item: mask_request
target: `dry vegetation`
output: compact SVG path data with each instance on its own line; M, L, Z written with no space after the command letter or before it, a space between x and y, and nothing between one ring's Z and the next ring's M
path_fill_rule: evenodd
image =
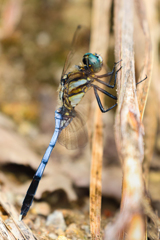
M160 99L160 4L159 0L129 0L101 1L97 0L89 1L56 1L52 0L38 1L7 0L1 2L0 15L0 139L0 185L0 239L57 239L61 240L72 239L136 240L159 239L160 179L160 133L159 129L160 113L159 109ZM33 206L22 223L18 221L18 217L24 196L33 175L49 142L54 129L54 113L57 103L57 88L60 80L63 64L75 29L78 24L91 25L91 33L90 52L98 52L111 70L115 62L122 60L122 70L118 73L117 86L118 108L102 115L96 102L92 102L91 118L87 121L91 138L90 143L85 148L69 151L57 143L38 189ZM110 100L105 99L101 96L104 104L112 104ZM136 86L136 82L142 81L147 74L147 79ZM53 221L48 216L53 217Z

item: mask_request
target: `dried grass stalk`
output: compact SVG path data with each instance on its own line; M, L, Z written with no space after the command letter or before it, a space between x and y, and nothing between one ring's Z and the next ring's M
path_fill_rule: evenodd
M147 81L142 84L144 85L139 86L137 90L138 98L142 92L147 90L147 86L149 85L150 79L152 79L148 96L144 117L144 121L145 132L144 141L145 149L143 165L144 176L146 183L146 188L148 188L148 176L150 164L152 157L154 149L155 141L157 133L158 117L159 110L158 101L159 91L160 87L159 82L160 69L158 59L158 47L160 36L160 30L158 34L157 30L160 25L157 14L157 10L156 6L158 6L158 0L151 1L145 0L139 2L141 3L137 3L137 9L139 9L138 14L141 24L143 32L145 39L145 63L146 63L145 67L147 74ZM152 35L152 41L153 51L151 45L151 39L150 34ZM150 26L151 34L149 30L148 23ZM152 72L151 69L152 64L153 65ZM147 15L145 10L148 10ZM149 23L147 22L147 16ZM137 58L141 58L138 55ZM145 99L144 97L142 101ZM159 38L158 36L159 33ZM143 89L144 86L144 91Z
M144 111L146 103L149 90L149 86L150 86L152 70L153 58L153 54L151 41L149 28L146 14L145 7L145 2L142 0L136 0L136 5L137 11L142 29L145 37L145 56L144 67L140 75L139 81L143 79L145 75L147 76L147 80L142 83L144 84L140 84L137 89L137 95L140 114L141 120L143 117Z
M94 111L95 109L95 119L93 136L92 147L92 156L90 184L90 231L91 229L92 240L97 239L101 239L101 230L100 226L101 222L101 188L102 190L101 182L102 168L103 150L102 127L102 115L99 109L98 105L96 105ZM106 54L108 46L109 26L109 21L111 1L112 0L106 1L93 0L93 5L92 13L91 32L91 39L90 52L95 52L99 53L102 57L104 62L106 62ZM100 94L101 99L103 104L103 96L104 95Z
M136 92L135 75L133 40L133 30L134 32L133 20L134 0L115 0L115 31L116 47L115 45L116 60L123 59L122 63L123 67L121 73L121 80L120 78L117 85L118 89L118 106L116 115L115 130L116 142L120 159L122 163L123 174L121 211L114 224L107 227L105 233L105 240L117 239L118 235L120 239L140 240L145 239L146 234L145 229L145 220L142 211L142 200L144 196L144 185L142 175L142 162L144 157L143 140L143 127L141 121L143 114L148 91L149 82L148 80L146 89L139 94L139 100L142 96L143 101L141 101L140 112L138 106L138 101ZM150 75L151 68L151 64L150 63L148 69ZM127 235L123 235L125 231Z
M144 154L143 169L143 173L145 182L145 186L147 190L148 188L148 179L149 173L150 163L152 159L155 143L157 133L158 121L158 108L159 110L158 102L156 98L156 92L154 88L153 84L151 84L145 111L144 120L143 119L145 131L144 142L145 149Z

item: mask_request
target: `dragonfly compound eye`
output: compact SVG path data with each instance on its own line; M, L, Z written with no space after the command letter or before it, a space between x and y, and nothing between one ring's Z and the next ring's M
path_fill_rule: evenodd
M89 53L85 53L87 54L84 54L83 58L83 62L87 67L88 68L93 72L99 72L101 70L103 63L102 57L99 55L95 53L96 54Z
M91 53L88 53L84 54L84 55L82 60L84 64L85 65L88 67L89 67L89 54Z

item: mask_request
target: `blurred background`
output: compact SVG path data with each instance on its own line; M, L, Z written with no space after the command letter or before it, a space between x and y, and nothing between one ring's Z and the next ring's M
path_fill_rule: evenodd
M24 197L33 176L49 143L54 130L54 111L56 110L58 95L57 91L60 80L63 67L67 54L70 50L72 38L76 28L80 24L90 27L92 1L88 0L34 0L30 1L20 0L7 0L1 1L0 12L0 177L1 189L5 193L9 200L19 211ZM88 215L89 209L89 190L90 168L91 150L89 142L85 148L69 151L57 143L54 149L38 189L33 207L30 212L30 216L38 214L46 216L56 208L74 209ZM149 188L149 194L155 209L160 209L160 135L159 122L160 116L159 112L160 68L160 4L159 0L154 0L151 4L146 0L147 13L149 17L149 21L154 50L154 64L155 68L153 72L154 79L151 87L153 89L151 98L153 103L149 108L156 107L152 122L146 120L149 130L155 129L155 133L150 140L153 146L155 141L154 152L149 177L150 181ZM122 176L120 163L117 154L114 137L114 109L104 116L104 150L102 186L103 199L102 206L102 211L104 218L113 216L119 207L121 195L121 182ZM142 65L138 63L143 61L143 50L144 38L141 32L137 19L135 19L135 29L140 33L135 35L135 46L136 74L138 77ZM114 50L113 3L112 4L110 18L109 50L107 54L107 65L111 71L114 64ZM150 116L150 112L144 117ZM153 147L150 156L152 157Z

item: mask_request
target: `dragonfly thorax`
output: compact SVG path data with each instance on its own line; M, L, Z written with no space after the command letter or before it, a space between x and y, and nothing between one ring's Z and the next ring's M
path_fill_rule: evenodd
M84 65L80 66L75 65L75 70L63 75L61 79L60 91L59 92L59 97L61 101L63 106L69 110L73 110L80 102L84 96L86 92L90 89L92 85L91 85L94 80L95 74L101 70L103 63L102 57L99 55L95 53L94 54L90 53L85 53L82 60Z

